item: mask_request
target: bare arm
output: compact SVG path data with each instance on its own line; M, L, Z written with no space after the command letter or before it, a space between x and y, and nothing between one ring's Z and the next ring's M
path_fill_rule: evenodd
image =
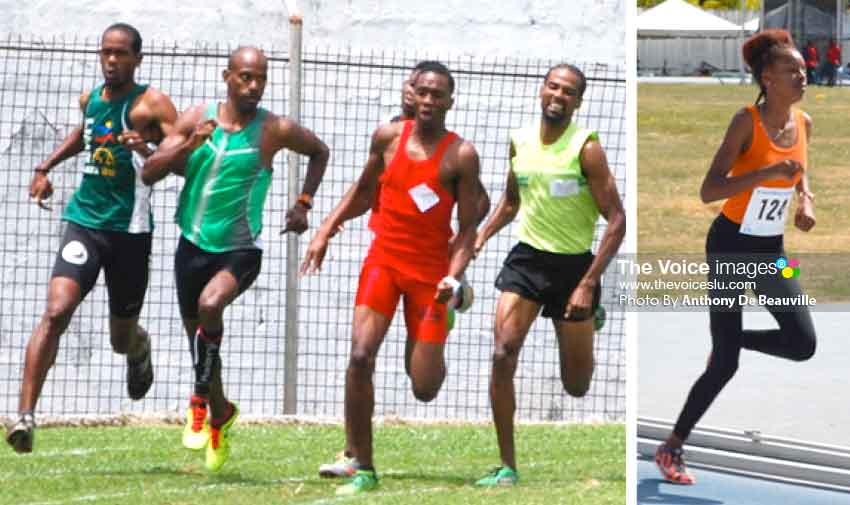
M604 151L600 143L595 140L590 140L583 146L580 157L582 171L587 179L590 191L600 213L606 220L608 224L599 244L597 252L590 266L568 300L564 317L569 320L572 315L582 320L590 317L594 292L606 267L617 252L625 236L626 218L615 181L610 171Z
M83 138L83 123L74 128L62 142L53 151L47 158L36 166L29 187L29 196L34 199L39 207L50 211L50 207L43 202L53 195L53 187L47 177L48 172L55 166L65 160L81 152L86 148ZM80 109L84 114L89 98L89 93L83 93L79 98Z
M83 131L84 125L80 124L72 130L59 146L57 146L47 159L37 165L36 170L46 173L55 166L65 160L81 152L85 147L83 140ZM83 93L79 98L79 107L84 114L89 98L89 93Z
M457 151L458 175L456 186L457 196L457 207L458 231L453 241L448 275L459 279L473 256L478 224L489 209L489 198L484 190L480 178L480 161L477 152L470 142L462 142ZM487 207L482 207L485 202Z
M313 273L320 270L327 248L329 239L333 236L345 221L360 216L368 210L374 200L379 177L384 169L384 153L395 138L396 134L393 125L383 125L374 132L370 146L368 158L362 173L358 179L324 221L310 243L301 266L301 273Z
M199 123L203 116L204 106L196 106L187 110L179 116L174 126L155 152L145 162L142 173L142 180L144 184L151 185L165 177L171 171L180 171L185 164L190 154L206 140L215 128L215 120L210 120Z
M301 195L307 195L311 199L317 190L325 172L330 154L328 147L310 130L302 127L295 122L287 118L276 118L276 135L275 152L285 148L292 151L309 157L306 175L302 188ZM300 234L307 230L309 226L307 212L313 207L310 203L302 202L299 198L287 212L285 218L285 227L282 233L291 231Z
M153 88L148 88L140 98L138 103L134 105L130 115L134 125L134 130L126 130L120 134L117 140L127 148L140 154L144 158L148 158L155 151L148 146L149 140L157 144L159 139L166 137L173 132L175 123L177 119L177 112L172 102L168 96Z
M474 249L476 254L482 249L487 240L515 219L520 207L519 187L513 170L509 166L505 190L502 195L493 214L491 216L478 235ZM509 158L509 163L515 155L515 148L511 143Z
M730 177L728 175L736 158L750 146L753 126L751 114L745 109L740 109L733 118L721 145L718 149L701 187L700 194L701 198L704 203L725 199L753 188L763 181L771 179L793 179L803 168L799 163L793 160L787 160L740 175Z
M795 225L802 231L807 232L815 226L816 222L814 207L814 194L810 191L808 181L807 174L804 172L796 185L797 199L798 204L795 216ZM805 115L807 148L812 134L812 119L807 115Z
M626 232L626 217L614 178L610 171L605 153L600 143L595 140L589 140L582 149L581 158L581 165L594 200L601 215L607 220L607 228L600 241L596 256L581 282L591 282L594 287L598 284L602 274L610 261L618 251Z
M280 148L285 148L302 155L308 156L309 160L301 192L311 196L315 195L325 172L330 155L329 147L310 130L300 126L295 122L287 118L279 118L278 123L278 135Z

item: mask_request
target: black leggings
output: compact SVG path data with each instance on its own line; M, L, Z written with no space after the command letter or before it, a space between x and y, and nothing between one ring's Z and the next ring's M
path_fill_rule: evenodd
M809 310L806 306L770 306L766 307L779 325L780 329L766 330L743 330L742 325L742 309L737 298L745 293L745 289L732 289L727 285L718 285L708 291L711 299L725 298L735 300L731 307L712 305L710 309L710 328L712 339L712 354L706 369L693 386L674 428L674 434L684 441L725 385L736 373L742 348L796 361L803 361L813 357L816 345L816 336ZM751 279L745 274L717 270L719 263L745 265L753 270L760 265L764 267L784 254L782 236L770 237L754 237L738 233L739 226L721 214L713 223L707 236L706 251L710 268L709 281L723 283L753 280L757 284L753 290L756 296L800 298L803 294L796 278L785 279L775 271L756 275Z

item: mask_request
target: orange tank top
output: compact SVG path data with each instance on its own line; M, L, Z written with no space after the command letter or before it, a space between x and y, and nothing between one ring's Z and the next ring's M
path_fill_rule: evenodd
M807 133L805 121L802 111L794 110L797 133L797 140L792 146L782 147L775 144L769 137L762 121L757 107L753 105L747 108L751 115L753 126L753 130L751 144L747 151L737 157L729 174L731 176L738 176L774 164L783 160L792 159L798 161L805 168L807 164ZM750 189L728 198L722 209L722 213L729 219L737 224L741 224L754 189ZM793 181L781 180L769 180L761 182L759 186L769 188L790 188L796 185L802 175L800 173Z
M449 240L452 236L451 219L455 198L440 182L439 169L443 157L448 147L458 136L450 131L440 140L432 156L425 160L411 160L407 154L407 143L415 121L405 121L399 143L393 158L379 179L380 189L377 206L370 217L369 226L374 233L374 238L366 261L384 265L422 282L437 284L448 272L449 262Z

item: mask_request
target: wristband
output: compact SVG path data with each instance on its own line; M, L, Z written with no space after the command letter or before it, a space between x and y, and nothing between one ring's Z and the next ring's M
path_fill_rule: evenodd
M462 288L461 282L452 276L445 276L441 281L448 284L452 289L452 296L460 296Z
M296 202L301 204L303 206L308 210L311 210L313 206L313 197L306 193L301 193L298 198Z
M49 169L45 168L37 168L33 170L35 173L39 173L46 176L49 172Z

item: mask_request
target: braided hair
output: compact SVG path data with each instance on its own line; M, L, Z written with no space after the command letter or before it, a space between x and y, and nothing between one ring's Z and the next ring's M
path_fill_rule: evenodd
M754 79L759 84L760 92L756 100L756 106L766 95L766 89L762 79L763 70L776 60L779 50L790 47L795 48L794 42L789 32L782 29L768 29L755 34L745 41L742 47L742 56L747 65L751 69Z

